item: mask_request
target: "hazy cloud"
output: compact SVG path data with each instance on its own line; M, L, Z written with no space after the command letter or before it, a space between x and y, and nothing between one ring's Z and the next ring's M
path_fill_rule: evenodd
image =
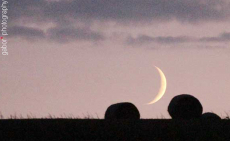
M63 27L65 28L57 27L48 29L46 33L42 30L37 28L28 27L24 26L14 26L9 28L9 33L10 37L20 37L27 40L40 39L44 39L52 41L63 42L63 43L77 40L90 41L97 41L104 40L105 38L103 34L98 32L93 31L89 29L85 28Z
M167 21L176 20L182 22L199 22L222 21L226 21L230 19L230 0L95 0L62 0L56 1L52 0L9 0L8 6L9 17L11 20L9 24L9 30L11 30L11 36L16 36L34 38L43 38L45 37L50 40L66 42L77 40L88 41L98 41L106 39L103 33L93 31L88 28L72 28L76 23L80 22L84 25L96 21L132 22L136 22L161 21ZM153 37L146 35L141 35L135 38L130 36L127 40L128 43L146 43L150 42L165 43L169 44L174 43L199 42L220 42L229 41L229 33L223 33L222 35L214 37L207 37L199 38L184 36L175 37L171 36L161 37L162 36ZM31 23L35 24L45 23L51 22L58 27L48 29L46 33L39 29L22 26L18 24Z
M9 36L12 37L21 37L29 40L32 39L38 39L45 38L45 33L40 29L28 27L20 26L12 26L14 27L10 27L9 30Z
M82 21L95 20L99 20L121 22L125 21L140 22L159 20L163 20L167 21L175 19L179 21L195 22L204 21L222 21L229 20L230 16L230 2L226 0L95 0L81 0L63 1L59 1L29 0L22 0L18 1L9 2L11 10L10 11L10 15L11 19L16 20L25 19L38 20L42 22L50 21L54 22L58 24L62 23L66 23L71 24L72 20Z
M167 44L176 43L191 42L195 40L194 38L185 36L174 37L170 36L163 37L161 36L157 37L153 37L145 35L139 35L139 36L135 38L131 37L131 36L127 38L126 43L131 44L137 44L150 43L152 42L163 43Z
M206 37L199 39L199 41L204 42L230 42L230 31L229 33L225 32L227 33L223 33L219 36L215 37Z
M76 40L91 41L97 41L104 40L105 38L103 34L98 32L96 32L86 28L79 28L67 27L61 28L55 27L57 28L52 28L47 31L47 37L52 40L54 40L60 42L67 42Z
M130 36L126 39L126 43L131 44L142 44L156 42L156 43L169 44L176 43L193 42L230 42L230 33L226 32L218 36L212 37L206 37L198 38L186 36L180 36L176 37L170 36L163 37L163 36L154 37L146 35L140 35L135 38L131 36Z

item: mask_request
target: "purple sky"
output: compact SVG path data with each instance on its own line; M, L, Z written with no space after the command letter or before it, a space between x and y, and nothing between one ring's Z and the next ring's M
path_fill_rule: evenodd
M224 117L226 112L230 114L230 11L230 0L224 0L108 0L22 0L18 1L8 0L8 36L3 37L8 40L8 56L0 55L0 111L6 117L15 113L24 115L32 113L38 117L45 116L49 114L58 116L66 114L82 117L88 113L96 117L96 113L103 119L106 108L112 104L119 102L131 102L136 105L140 112L142 118L155 118L163 115L169 119L167 108L171 99L178 94L191 94L199 99L203 106L203 112L212 112ZM152 105L144 105L155 98L160 87L160 76L154 66L159 67L165 74L168 84L165 95L156 103Z

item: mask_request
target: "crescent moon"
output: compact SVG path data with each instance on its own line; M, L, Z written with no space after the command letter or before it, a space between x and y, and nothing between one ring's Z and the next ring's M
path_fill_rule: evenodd
M164 74L161 70L160 68L159 70L159 68L155 66L159 73L161 78L161 86L157 95L155 98L155 99L148 103L146 104L150 104L149 105L154 103L161 99L165 93L167 85L167 83L166 78Z

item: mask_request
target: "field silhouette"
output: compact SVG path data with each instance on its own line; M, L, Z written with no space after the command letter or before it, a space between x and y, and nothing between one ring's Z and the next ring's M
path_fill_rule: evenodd
M230 140L230 120L225 120L227 119L213 121L211 120L207 121L203 121L199 119L187 120L158 119L125 120L114 120L92 119L9 119L5 120L0 120L0 136L2 140L69 140L216 140L214 141L223 140Z
M144 141L149 140L154 141L163 140L170 141L177 140L186 141L190 140L192 141L201 140L226 141L230 140L230 121L228 116L224 119L222 119L217 115L213 113L204 113L202 116L202 105L195 97L183 94L173 98L170 103L168 109L170 115L173 119L139 119L140 117L138 109L131 103L121 103L110 105L105 114L105 119L94 119L89 115L83 119L76 119L72 117L68 118L58 118L50 116L45 119L38 119L34 118L28 119L17 119L17 116L12 116L11 119L0 119L0 136L1 140L74 140L94 140L104 140L108 141L113 140L125 141L142 140Z

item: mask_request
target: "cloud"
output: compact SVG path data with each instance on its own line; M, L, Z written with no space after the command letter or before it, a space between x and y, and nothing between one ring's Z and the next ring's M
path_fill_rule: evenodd
M152 42L163 44L171 44L180 43L197 42L230 42L230 32L226 32L219 35L220 36L210 37L204 37L200 38L185 36L176 36L178 37L168 36L164 37L162 36L154 37L146 35L140 35L135 38L131 36L130 36L126 39L125 43L132 44L139 44L154 43Z
M179 43L189 42L193 42L195 39L191 37L183 36L174 37L170 36L162 37L164 36L153 37L145 35L139 35L138 37L134 38L130 36L127 38L126 43L131 44L138 44L149 43L154 42L164 44Z
M103 33L92 31L89 27L75 28L75 25L85 25L93 23L95 21L110 22L110 21L122 23L130 22L135 23L157 21L169 21L176 20L182 22L194 23L195 22L204 22L217 21L215 22L228 21L230 18L230 0L95 0L22 0L20 1L9 1L8 6L9 17L11 21L9 24L9 30L11 30L10 36L15 36L27 38L46 38L53 41L62 42L68 42L76 40L81 41L98 41L105 40L106 38ZM222 35L214 37L205 37L197 39L196 37L180 36L176 37L172 36L161 37L161 36L154 37L146 35L140 35L135 38L131 36L127 39L127 43L148 43L155 42L165 44L195 42L224 42L229 41L229 33L223 33ZM57 27L48 29L46 33L40 29L27 27L25 27L31 23L40 25L41 24L45 25L50 22Z
M12 37L20 37L28 40L33 39L41 39L45 38L45 33L40 29L30 27L18 26L12 26L14 27L10 27L9 30L9 36Z
M64 27L58 27L50 28L45 32L39 28L35 28L23 26L14 26L9 28L9 36L12 37L19 37L27 40L44 39L51 41L55 41L60 43L64 43L74 41L103 41L107 39L105 35L103 33L91 30L90 28L86 28ZM157 36L155 37L142 34L136 37L128 36L125 41L126 44L132 44L130 45L141 44L155 43L164 44L176 44L180 43L197 42L230 42L230 32L224 32L218 36L208 37L203 37L199 38L188 36Z
M220 35L216 37L204 37L198 40L201 42L230 42L230 32L226 32L224 33L223 33Z
M43 0L25 0L17 1L11 0L13 1L8 1L8 4L6 5L8 9L8 13L7 13L11 21L9 24L16 25L18 24L18 21L24 21L24 23L29 22L29 21L34 22L40 20L41 20L44 22L46 22L44 16L45 18L44 11L43 13L46 4L48 3Z
M47 33L47 37L52 40L60 42L66 42L78 40L79 41L98 41L105 40L105 38L103 34L98 32L96 32L86 28L82 28L66 27L60 28L62 27L57 27L49 29L48 29Z
M57 27L48 29L46 33L42 30L37 28L28 27L24 26L14 26L9 28L9 33L10 37L19 37L27 40L44 39L51 41L55 41L63 43L74 41L76 40L81 41L98 41L105 40L105 38L103 34L102 33L93 31L87 28L83 28L65 27Z
M9 2L11 8L10 15L11 19L16 20L20 20L25 19L33 21L37 20L41 22L46 22L50 21L59 24L71 24L71 21L75 20L80 22L97 21L97 20L104 21L127 22L134 22L159 21L164 21L177 20L183 22L197 22L220 21L225 21L230 19L230 2L226 0L95 0L82 0L62 1L28 0Z

